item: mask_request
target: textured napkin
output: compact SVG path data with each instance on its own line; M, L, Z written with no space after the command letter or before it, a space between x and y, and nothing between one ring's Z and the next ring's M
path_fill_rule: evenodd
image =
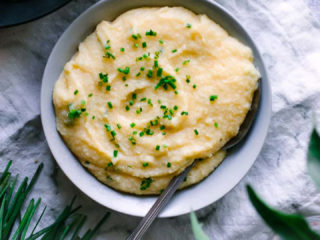
M320 206L320 194L306 172L306 152L309 136L312 126L312 114L316 112L319 120L320 98L320 30L320 26L316 16L312 15L307 3L320 13L320 0L281 0L219 0L217 1L236 16L252 36L261 52L267 67L273 94L273 114L268 136L262 151L255 164L243 180L229 193L224 198L196 213L204 224L204 231L213 239L238 239L249 240L272 239L275 234L265 225L249 203L244 185L249 182L267 202L280 209L290 212L302 212L314 226L319 224ZM60 210L74 195L78 195L78 203L83 205L83 212L89 215L89 225L97 221L107 209L92 201L74 187L57 166L51 155L43 134L39 114L41 77L48 57L56 41L66 28L78 15L96 1L93 0L75 0L54 13L39 20L19 26L0 30L0 169L4 168L9 159L14 160L13 171L23 176L31 176L39 162L45 162L45 168L33 192L33 196L41 196L44 204L48 205L48 212L41 225L43 227L50 223ZM169 219L157 219L144 239L192 239L192 235L188 215ZM124 239L138 223L140 219L113 212L96 239Z

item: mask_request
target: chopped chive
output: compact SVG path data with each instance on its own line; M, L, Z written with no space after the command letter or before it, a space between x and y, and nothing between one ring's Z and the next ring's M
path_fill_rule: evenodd
M159 98L157 102L159 103L157 104L161 104L161 100Z
M166 132L162 132L162 135L166 135Z
M193 84L192 88L193 86L194 90L196 88L196 84Z
M209 99L211 100L209 101L214 101L219 97L216 95L211 95Z
M136 75L136 77L139 77L141 74L141 72L138 72Z
M87 95L89 96L87 97L92 97L93 95L93 93L91 93Z
M116 136L116 132L113 130L110 132L113 138L114 137Z
M107 85L106 88L107 91L110 91L111 89L111 85Z
M112 103L110 102L107 103L109 108L112 109L113 107Z
M124 75L122 78L123 81L126 81L127 79Z
M165 43L163 41L163 40L160 39L159 42L161 44Z
M122 47L121 49L120 47L120 51L123 52L125 51L125 48Z
M163 69L162 68L158 68L157 72L157 76L160 77L162 76Z
M118 154L118 150L114 150L113 154L114 158L116 158Z
M136 40L138 39L138 35L132 34L131 37Z
M132 128L133 128L137 125L135 123L131 123L130 126Z
M158 61L156 59L154 62L154 67L157 68L158 68Z
M130 68L128 67L123 68L125 69L117 68L118 72L128 75L127 74L131 73L130 72Z
M199 133L197 129L194 129L194 131L195 135L199 135Z
M111 126L107 124L104 124L104 126L106 129L106 131L111 131Z
M147 98L145 97L143 98L141 98L140 101L146 101Z
M147 167L149 164L148 162L143 162L142 165L143 167Z
M178 110L178 106L176 105L172 108L176 111Z
M137 97L137 94L135 93L132 94L132 98L134 101Z
M136 141L134 137L132 136L131 136L127 139L133 144L131 145L136 145Z
M132 133L133 135L137 135L137 131L133 131Z
M157 33L150 29L150 30L145 33L146 36L156 36L157 34Z
M171 163L169 161L167 164L168 169L169 168L171 167Z
M107 83L108 81L108 74L104 74L100 72L99 74L99 78L104 82Z
M165 128L164 124L163 126L162 124L160 127L160 130L164 130Z
M117 127L119 130L121 127L121 126L118 122Z
M160 145L156 145L155 149L158 151L160 150Z
M141 107L135 111L137 112L135 113L140 114L142 112L142 108Z
M185 65L189 63L190 61L190 59L185 60L183 61L183 65Z
M151 99L148 99L147 103L152 107L153 107L153 105Z
M81 100L80 104L81 102L81 105L85 105L86 103L86 101L85 100Z
M143 179L141 182L140 186L140 190L143 191L150 187L151 184L153 180L151 179L153 178L148 177L150 178Z
M173 53L177 52L177 49L173 49L172 52Z
M218 126L218 122L215 122L214 124L215 128L218 128L219 124Z
M105 55L102 57L109 58L115 59L116 57L111 53L112 52L106 51Z
M189 112L182 111L181 114L181 116L186 115L187 117L188 113Z
M147 75L148 78L152 78L153 74L153 71L150 69L149 68Z
M180 69L181 68L176 68L175 70L177 73Z
M129 102L130 107L131 106L133 106L133 101L131 99Z
M144 132L140 132L139 135L140 137L144 136Z
M176 89L174 92L177 96L178 92Z
M79 91L77 88L74 92L74 95L77 95Z
M191 28L193 26L189 23L187 23L186 26L187 28Z
M95 116L92 116L92 120L96 119L95 118Z
M144 71L145 69L145 67L141 67L140 70L140 71Z
M191 79L190 75L187 75L186 78L186 82L189 83L190 83L190 77Z
M143 48L146 48L147 47L147 43L145 42L143 42L142 45Z
M130 108L127 104L125 108L127 112L128 110L129 112Z
M125 87L128 87L128 84L125 84Z

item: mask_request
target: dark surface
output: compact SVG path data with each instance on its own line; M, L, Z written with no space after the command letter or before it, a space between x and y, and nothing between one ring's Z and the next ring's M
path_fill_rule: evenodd
M15 25L27 22L41 17L61 7L71 0L18 0L20 1L14 0L0 0L0 27L6 27Z

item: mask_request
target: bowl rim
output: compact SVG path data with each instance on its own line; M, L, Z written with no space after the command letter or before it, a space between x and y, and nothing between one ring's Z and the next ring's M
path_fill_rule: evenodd
M255 54L255 61L257 57L260 65L260 74L262 70L263 77L261 83L263 86L259 110L257 117L262 118L264 128L260 129L256 129L257 121L255 121L254 125L248 134L249 135L253 134L255 128L256 132L259 130L260 142L250 142L255 144L253 151L247 154L251 154L250 162L248 162L241 174L235 179L228 178L228 186L221 190L220 196L192 207L187 208L185 207L174 211L174 208L169 210L165 210L158 216L164 218L177 216L201 209L217 201L234 188L248 172L253 165L261 150L267 134L271 119L272 109L271 90L267 72L261 55L255 43L245 29L235 17L227 10L219 4L213 1L207 0L197 0L200 2L206 3L215 8L223 14L227 16L231 22L235 23L242 33L253 49ZM52 131L56 131L56 127L54 123L54 130L50 127L47 116L48 101L46 101L48 92L46 85L49 74L50 75L52 70L50 68L54 59L54 54L62 43L64 35L69 32L83 19L84 19L98 8L103 3L115 1L113 0L102 0L92 5L77 17L64 32L57 41L49 56L42 78L41 95L41 120L45 136L50 150L53 156L60 168L72 183L82 192L96 202L115 211L129 215L143 217L147 211L138 211L133 207L123 206L113 201L106 202L98 196L99 194L94 193L89 190L90 185L82 184L78 182L78 174L73 174L64 164L58 151L55 146L59 141L64 143L60 136L60 140L53 139L52 135ZM116 192L126 198L132 197L132 195L128 195L117 191ZM150 197L133 196L142 200ZM151 197L153 202L156 200L156 197ZM221 164L222 166L226 162L226 158ZM205 181L204 180L195 185L199 185ZM184 6L180 4L177 4L173 6ZM190 8L186 8L193 12L196 12ZM150 2L144 5L151 6ZM51 91L51 105L52 101L52 88ZM88 171L87 174L94 178ZM105 187L115 191L107 186L104 185ZM96 178L95 181L101 184ZM77 42L78 46L81 42ZM263 114L263 118L259 115ZM164 4L163 6L168 6Z

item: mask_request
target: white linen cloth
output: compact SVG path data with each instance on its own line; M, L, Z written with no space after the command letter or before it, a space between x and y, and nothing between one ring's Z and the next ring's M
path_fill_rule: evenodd
M245 183L250 183L267 202L280 209L290 212L298 211L310 217L312 225L319 224L320 206L320 194L306 172L306 149L312 125L312 112L319 113L320 105L320 16L320 0L217 0L221 4L237 17L253 38L261 52L267 67L273 94L273 114L268 136L262 151L253 167L242 181L222 199L197 213L204 226L204 231L214 240L234 239L253 240L272 239L274 235L258 216L248 200L245 188ZM41 196L44 204L48 205L48 211L41 226L46 226L71 199L73 195L78 195L78 202L84 206L82 212L89 215L90 223L96 222L106 209L91 200L74 187L57 166L51 155L44 137L40 121L40 90L42 74L48 57L57 39L74 19L96 0L75 0L54 13L30 23L0 30L0 169L4 168L10 158L14 161L12 171L23 176L32 175L38 165L37 160L45 163L45 168L31 196L37 197ZM156 220L144 239L167 240L180 239L193 239L188 215L174 218ZM132 217L113 212L95 239L124 239L139 222L139 218ZM309 7L313 8L313 14Z

